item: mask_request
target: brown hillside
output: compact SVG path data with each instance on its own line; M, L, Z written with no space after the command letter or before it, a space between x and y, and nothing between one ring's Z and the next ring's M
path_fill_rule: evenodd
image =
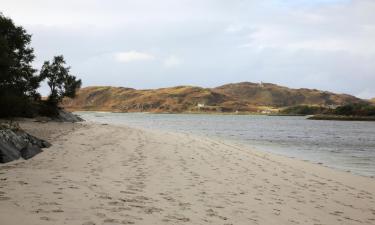
M68 109L73 110L88 110L132 112L139 111L162 112L177 112L188 111L195 108L198 103L215 107L231 99L226 96L212 91L211 90L198 87L184 86L177 86L179 87L157 89L153 90L137 90L128 88L116 87L89 87L81 89L78 93L77 97L73 100L64 100L63 106Z
M229 84L214 88L205 88L189 86L182 86L167 88L143 90L138 90L130 88L102 86L103 87L88 87L81 89L75 99L65 99L62 106L71 111L81 110L104 111L127 112L186 112L191 111L248 112L253 112L261 110L268 107L281 107L304 104L311 105L341 105L347 103L361 102L362 100L350 95L332 93L309 89L292 89L272 84L258 84L247 82L242 83Z
M281 107L305 104L308 105L320 105L324 106L331 105L341 105L346 103L359 102L361 100L353 96L342 94L335 94L330 92L315 90L317 89L307 89L303 88L299 89L293 89L268 83L257 84L259 83L242 82L244 83L227 84L213 89L215 91L249 103L249 104L256 105Z

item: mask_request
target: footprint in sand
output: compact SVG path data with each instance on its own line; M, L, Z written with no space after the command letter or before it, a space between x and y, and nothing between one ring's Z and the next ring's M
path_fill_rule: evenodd
M44 216L39 218L42 220L47 221L51 221L52 219L48 217Z
M96 225L94 222L90 221L86 222L85 222L81 225Z
M2 196L0 196L0 201L6 201L12 199L10 197Z

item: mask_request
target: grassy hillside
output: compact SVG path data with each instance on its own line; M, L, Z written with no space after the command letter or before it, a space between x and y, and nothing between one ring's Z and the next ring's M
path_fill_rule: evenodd
M165 112L178 112L187 111L193 109L198 103L208 105L214 107L231 99L226 96L212 91L211 90L198 87L182 86L177 87L151 90L137 90L128 88L116 87L89 87L81 89L75 99L71 100L64 100L63 106L68 109L73 110L92 110L115 111L133 112L138 111Z
M258 84L246 82L244 83L229 84L214 88L205 88L189 86L180 86L168 88L141 90L119 87L87 87L80 90L76 98L64 100L63 105L67 110L83 110L104 111L127 112L230 112L254 112L274 110L276 108L302 104L327 106L361 102L362 100L350 95L338 94L316 90L308 89L292 89L272 84Z
M281 107L297 105L341 105L347 103L352 103L360 101L359 99L353 96L342 94L336 94L329 92L312 89L293 89L268 83L258 84L256 83L244 82L243 83L227 84L213 89L219 93L229 95L238 99L245 99L249 104L258 105L264 105L277 107Z

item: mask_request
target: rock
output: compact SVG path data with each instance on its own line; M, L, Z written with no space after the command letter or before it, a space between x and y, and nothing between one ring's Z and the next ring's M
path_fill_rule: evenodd
M63 110L59 110L59 113L56 119L57 120L63 122L80 122L84 121L83 119L76 115L70 112L65 111Z
M34 118L34 121L37 122L42 123L46 123L53 120L52 119L52 118L44 116L38 116Z
M27 159L29 159L38 154L42 151L40 147L36 145L32 145L30 142L27 147L23 148L20 152L22 158Z
M21 157L25 159L28 159L42 152L41 148L47 148L52 145L48 142L35 137L19 129L15 130L10 129L2 127L0 130L0 163L4 163L19 159Z
M4 123L4 121L0 123L0 129L9 129L13 131L19 130L21 129L18 123L17 122L9 121L5 121Z
M43 140L37 138L23 131L19 131L15 133L20 136L18 137L20 137L27 143L32 143L30 144L35 145L39 147L43 147Z
M43 140L42 142L42 146L39 147L43 148L48 148L52 146L52 144L48 142Z
M29 143L30 143L37 146L41 148L47 148L51 146L52 145L48 142L44 140L42 140L23 131L17 131L16 134L23 139L24 142Z
M9 144L13 146L19 150L19 151L27 146L28 140L26 139L21 135L19 135L15 132L9 129L4 129L0 130L0 140ZM24 133L26 132L21 131Z
M21 154L19 150L13 145L2 140L0 140L0 163L6 163L15 160L19 159L21 156Z

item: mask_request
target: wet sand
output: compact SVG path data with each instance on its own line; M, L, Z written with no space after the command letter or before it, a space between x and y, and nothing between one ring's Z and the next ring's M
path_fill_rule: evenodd
M63 124L24 122L21 126L35 135L50 140L53 146L28 161L21 160L6 164L0 165L0 224L28 224L82 224L86 225L101 224L233 224L317 224L375 224L375 179L357 176L298 160L253 150L245 146L183 134L149 131L125 127L90 123L78 124Z

